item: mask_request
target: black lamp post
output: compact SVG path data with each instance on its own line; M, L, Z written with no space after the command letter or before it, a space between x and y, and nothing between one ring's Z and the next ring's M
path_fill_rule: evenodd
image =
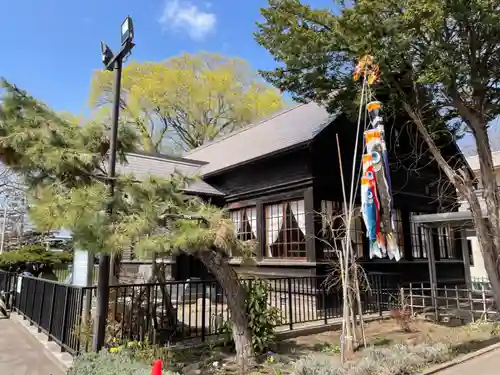
M112 217L114 209L113 205L115 192L116 160L116 149L120 101L121 82L122 64L124 59L130 52L134 46L133 40L134 34L132 19L128 16L121 25L121 47L119 52L115 55L105 43L101 42L102 61L106 70L114 71L114 85L113 89L114 93L112 113L112 121L111 125L109 166L108 177L110 201L108 208L108 214ZM92 348L95 352L101 350L104 344L105 337L106 323L108 311L109 295L110 264L111 258L109 254L101 253L99 257L99 264L98 275L96 321L94 325L93 344Z

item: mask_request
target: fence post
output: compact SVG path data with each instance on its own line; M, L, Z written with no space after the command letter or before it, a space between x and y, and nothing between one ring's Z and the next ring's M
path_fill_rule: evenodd
M425 292L424 285L425 284L421 283L421 287L420 289L422 301L422 307L424 311L426 307L426 299L427 297Z
M201 337L201 341L204 342L206 337L206 290L207 286L206 285L205 280L202 280L202 311L201 322L202 326Z
M11 312L14 308L17 308L16 303L17 286L17 282L16 275L9 273L9 291L8 289L9 295L9 300Z
M48 336L48 341L51 341L52 339L52 335L53 319L54 313L53 315L55 304L55 300L56 290L57 284L52 284L53 288L53 291L51 301L49 316Z
M474 307L473 302L471 289L469 288L468 287L467 292L469 302L471 317L473 323L475 320Z
M76 346L76 354L80 354L81 340L81 333L82 325L84 321L83 315L84 305L84 297L86 293L85 288L81 288L80 290L79 288L80 294L77 316L79 317L77 321L78 325L78 331L76 334L77 339Z
M414 315L413 298L413 294L412 283L410 283L409 288L410 305L410 307L412 318Z
M33 325L33 322L35 322L34 312L35 304L35 300L36 292L38 281L33 279L29 280L32 281L34 281L34 285L32 294L31 299L31 310L29 315L30 325Z
M61 340L61 344L65 345L66 331L66 325L67 315L69 307L68 305L69 293L69 287L65 285L65 291L64 306L64 310L62 322ZM63 350L63 345L61 348L62 352Z
M379 287L377 289L377 306L379 314L379 316L382 316L382 308L381 295L381 291Z
M30 318L30 325L33 325L34 320L35 322L35 316L34 318L35 312L35 304L36 288L38 285L38 280L34 280L33 294L31 297L31 310L29 318Z
M26 305L28 304L28 282L25 280L29 280L22 276L21 277L21 290L20 294L23 294L24 298L23 299L23 305L22 309L23 315L23 319L26 319L27 311ZM24 291L24 295L23 293Z
M407 306L406 305L405 298L404 289L402 286L400 289L400 301L401 301L400 303L401 307Z
M447 287L446 285L444 286L445 290L445 299L446 307L448 310L449 306L448 297Z
M328 322L327 310L326 305L326 290L323 284L320 284L321 293L322 297L323 312L324 318L324 324L326 325Z
M44 305L44 301L45 289L46 284L47 283L43 282L43 286L41 296L41 303L37 321L38 327L38 332L41 332L41 322L43 309Z
M293 319L292 296L292 282L291 278L288 278L288 300L289 326L290 330L293 330Z
M488 318L487 312L486 301L485 293L484 284L481 284L482 294L483 313L483 319L484 317Z

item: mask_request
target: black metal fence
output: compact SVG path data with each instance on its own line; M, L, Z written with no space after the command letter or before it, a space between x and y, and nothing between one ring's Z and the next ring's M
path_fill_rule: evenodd
M164 284L139 284L111 286L107 331L107 340L112 341L146 340L161 345L178 342L188 345L222 335L225 322L231 320L226 296L217 282L202 280L189 281L170 281ZM13 292L14 297L13 308L67 351L74 354L88 349L91 342L91 320L96 304L96 287L83 288L31 277L20 277L0 271L0 289ZM327 324L342 317L342 290L324 287L324 277L302 277L266 279L269 289L268 304L278 309L281 318L279 330L292 330L308 324ZM399 289L386 289L378 288L360 293L363 314L381 314L399 304ZM86 325L82 323L86 317L90 323Z
M38 278L17 275L0 271L0 290L7 296L6 300L11 302L10 308L20 314L40 331L46 333L50 340L57 342L62 349L74 354L80 351L81 345L79 328L81 324L83 303L83 298L86 290L92 288L83 288Z

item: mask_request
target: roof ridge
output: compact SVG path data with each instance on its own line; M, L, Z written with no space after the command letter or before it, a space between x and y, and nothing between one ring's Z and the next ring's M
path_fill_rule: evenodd
M182 155L187 156L197 151L201 150L218 143L250 129L256 127L285 114L295 109L310 103L298 103L298 104L275 113L263 119L256 123L249 124L220 138L217 139L200 146Z

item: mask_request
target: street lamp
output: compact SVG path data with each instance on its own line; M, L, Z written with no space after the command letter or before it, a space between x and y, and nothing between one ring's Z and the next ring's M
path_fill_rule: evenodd
M121 83L122 65L124 58L128 56L134 46L133 40L134 34L132 19L128 16L121 25L121 47L119 52L115 55L112 51L105 43L101 42L101 51L102 61L106 70L114 71L113 103L110 142L109 146L110 150L108 173L108 179L110 200L107 211L110 216L114 214L114 209L113 205L115 193L116 159L116 151L120 99ZM97 352L101 350L104 344L109 297L110 262L111 258L109 254L101 253L99 257L98 282L97 289L96 324L94 324L93 346L93 350Z

